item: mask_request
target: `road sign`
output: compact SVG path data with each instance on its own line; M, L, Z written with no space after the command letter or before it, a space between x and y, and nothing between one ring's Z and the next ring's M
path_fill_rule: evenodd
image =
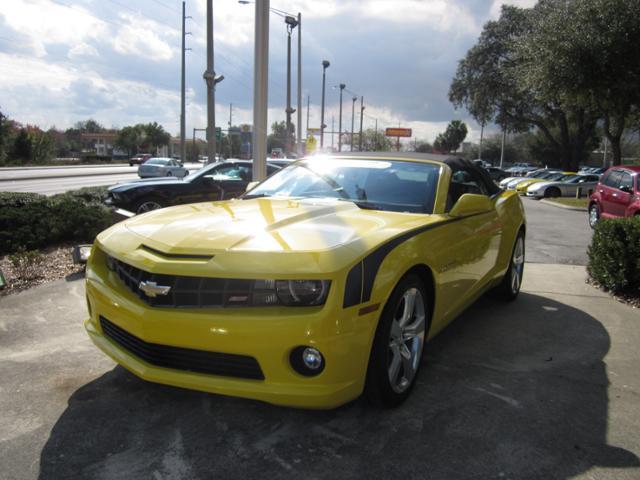
M221 142L222 136L222 131L221 127L216 127L216 140L217 142Z
M408 128L386 128L385 131L385 136L390 137L411 137L412 135L412 129Z
M307 128L307 135L316 135L321 133L321 129L319 128Z
M316 150L317 142L314 136L312 135L313 134L309 135L306 141L306 154L311 154Z

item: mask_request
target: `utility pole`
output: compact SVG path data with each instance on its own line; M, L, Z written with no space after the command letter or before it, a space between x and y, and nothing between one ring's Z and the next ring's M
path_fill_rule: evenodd
M207 0L207 70L204 72L203 77L207 86L207 143L208 163L215 162L216 154L215 110L215 86L225 78L222 75L216 76L214 68L213 28L213 9L212 0Z
M291 115L296 111L291 106L291 34L293 30L298 24L297 19L288 15L284 17L287 30L287 76L286 99L287 105L285 110L286 116L286 131L285 156L288 158L291 151L291 129L292 131Z
M355 116L354 118L355 107L355 103L357 100L357 96L352 97L352 122L351 126L350 145L350 151L353 151L354 133L354 126L355 126L354 122Z
M192 18L190 17L186 17L185 13L186 5L184 0L182 3L182 37L181 60L181 102L180 125L180 154L181 162L186 162L186 133L185 104L186 106L185 97L185 91L186 87L185 82L185 51L186 53L185 43L187 32L185 32L185 28L186 18Z
M268 64L269 42L269 22L270 0L255 1L254 70L254 95L253 118L253 181L260 181L266 178L268 102Z
M484 126L484 122L482 122L481 125L481 131L479 149L479 154L478 159L482 159L482 154L483 138Z
M378 139L377 141L378 134L378 121L376 117L375 122L375 127L374 146L374 150L377 151L378 149Z
M341 152L342 150L342 142L341 138L342 130L342 109L343 91L346 87L347 86L343 83L342 82L339 86L340 90L340 96L339 117L339 128L338 147L338 151Z
M228 126L227 135L229 146L229 154L230 158L233 158L233 144L230 131L231 131L232 125L232 114L233 108L232 103L230 103L229 108L229 119Z
M359 151L362 151L363 137L363 113L365 108L363 104L363 96L361 96L360 118L360 123L359 144Z
M306 123L306 127L305 140L308 136L309 124L310 102L310 95L308 95L307 102L307 108Z
M333 115L332 116L332 120L331 139L331 147L333 151L334 145L334 135L335 127L334 129L335 123L335 119Z
M502 138L501 148L500 165L501 170L503 166L505 147L506 134L506 130L504 127L503 129L503 133Z
M297 81L297 148L298 158L302 157L303 154L301 129L302 125L302 67L301 31L302 27L301 22L301 14L299 11L298 16L298 48Z
M324 141L324 130L325 126L324 121L325 97L326 72L326 69L330 66L330 62L327 60L323 60L322 63L323 68L322 83L322 89L321 110L321 114L320 137L320 147L322 150Z

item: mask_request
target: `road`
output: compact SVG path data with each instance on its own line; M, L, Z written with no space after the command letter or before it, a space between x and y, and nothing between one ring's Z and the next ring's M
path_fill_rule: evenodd
M552 206L530 198L522 198L525 206L527 221L527 245L526 254L528 262L539 263L550 263L576 265L587 265L587 248L591 241L592 231L588 224L587 217L587 212L574 211Z
M30 168L18 168L0 169L0 191L29 192L50 195L84 187L95 186L106 186L138 179L137 166L130 167L124 164L120 165L115 164L106 166L56 167ZM188 163L184 166L191 172L203 167L200 163Z

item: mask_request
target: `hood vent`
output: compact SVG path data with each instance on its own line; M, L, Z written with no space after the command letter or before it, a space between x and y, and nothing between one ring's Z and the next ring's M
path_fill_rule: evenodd
M168 259L175 260L185 260L204 261L208 261L214 258L214 255L185 254L181 254L169 253L163 252L143 244L139 248L146 251L158 256Z

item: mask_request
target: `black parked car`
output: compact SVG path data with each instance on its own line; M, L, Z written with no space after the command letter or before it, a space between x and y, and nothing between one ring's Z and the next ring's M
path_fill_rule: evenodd
M232 198L243 194L252 178L252 161L234 160L204 166L203 168L183 178L163 178L142 180L119 184L109 188L109 193L105 203L136 213L142 213L167 206L205 201L212 201ZM267 164L267 176L279 170L278 166Z
M487 167L486 169L489 173L490 177L496 182L498 182L506 178L510 175L503 170L499 168L495 167Z

